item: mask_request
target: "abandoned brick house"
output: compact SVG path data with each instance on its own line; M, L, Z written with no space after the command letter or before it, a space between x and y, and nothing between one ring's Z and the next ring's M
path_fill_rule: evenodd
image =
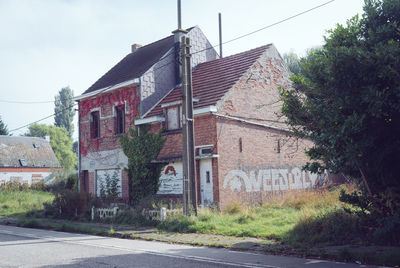
M53 171L58 171L62 170L56 157L48 140L42 138L32 137L17 137L0 135L0 185L9 182L14 182L22 184L32 184L46 181L50 178Z
M191 40L193 88L194 122L197 182L199 203L203 205L217 204L222 208L231 202L257 203L267 199L275 192L314 187L319 176L301 170L301 166L307 161L303 149L311 145L308 141L292 138L279 112L281 105L278 94L278 87L288 87L290 74L276 48L271 44L220 59L198 26L188 29L187 35ZM79 162L81 190L94 194L99 194L99 181L104 176L113 174L118 176L121 189L120 198L126 202L129 198L128 174L124 169L128 161L118 143L118 134L126 133L129 128L144 124L150 124L153 131L163 128L163 134L167 139L156 160L166 164L160 178L161 184L158 194L167 197L180 197L182 193L182 167L181 94L178 56L181 31L173 35L142 47L133 44L131 52L80 96L74 98L79 104L79 130L80 152Z

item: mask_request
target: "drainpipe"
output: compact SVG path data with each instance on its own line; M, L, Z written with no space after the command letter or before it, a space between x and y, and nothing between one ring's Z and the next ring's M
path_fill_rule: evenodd
M78 103L78 183L78 192L80 192L81 188L81 154L81 150L80 133L80 121L79 104L79 100Z

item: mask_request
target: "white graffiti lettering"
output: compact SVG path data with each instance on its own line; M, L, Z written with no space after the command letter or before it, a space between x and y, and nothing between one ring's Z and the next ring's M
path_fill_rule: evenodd
M223 187L227 188L229 185L232 192L236 191L239 192L243 191L242 187L244 185L245 191L248 192L273 191L282 191L289 190L313 188L317 181L320 175L309 172L302 171L297 166L290 169L260 169L257 174L254 170L250 171L248 176L243 170L232 170L225 176Z

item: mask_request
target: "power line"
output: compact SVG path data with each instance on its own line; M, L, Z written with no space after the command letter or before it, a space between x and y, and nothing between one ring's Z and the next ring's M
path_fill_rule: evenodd
M235 41L248 36L277 25L307 13L324 6L329 4L335 1L336 0L331 0L329 1L324 3L304 11L291 16L274 23L271 24L256 30L243 35L237 37L222 43L222 45ZM193 54L194 54L202 52L212 48L218 47L220 45L218 44L196 52L190 53Z
M9 132L13 132L24 128L36 123L40 122L47 119L59 114L71 108L72 108L78 104L76 103L74 103L74 104L65 108L60 111L48 116L25 125L14 129L9 131ZM108 86L99 92L98 94L100 94L112 87L113 86Z
M272 27L287 21L297 17L334 2L336 0L331 0L324 3L304 11L291 16L261 28L243 35L237 37L222 43L223 45L229 43L230 43L243 38L261 31ZM44 120L56 115L57 113L52 114L46 117L31 123L15 129L9 131L9 132L13 132ZM199 51L192 52L191 55L206 51L208 50L219 46L219 44L204 49ZM175 62L175 60L174 60L155 69L156 70L160 69L169 65ZM174 52L174 50L171 51L171 52L165 55L160 59L156 62L159 62ZM74 105L66 108L59 112L59 113L62 112L67 109L74 107L77 104L74 104ZM112 86L109 86L98 93L96 94L100 94L102 93L106 90ZM23 103L21 102L9 102L12 103ZM38 102L30 102L33 103L40 103ZM47 102L41 102L44 103L49 103ZM5 102L7 101L3 101L1 102ZM26 103L28 102L23 102Z
M21 104L37 104L50 103L54 103L54 101L16 101L4 100L0 100L0 102L4 103Z

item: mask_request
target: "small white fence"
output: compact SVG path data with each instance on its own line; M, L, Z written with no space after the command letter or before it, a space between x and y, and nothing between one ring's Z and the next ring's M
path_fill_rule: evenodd
M182 214L182 209L175 209L169 210L163 207L158 210L155 210L143 209L141 214L147 219L151 220L151 219L163 221L172 216ZM93 221L95 217L102 219L115 217L118 213L119 212L119 208L118 207L110 208L96 208L92 207L91 214L91 218Z
M96 208L92 207L91 214L91 220L94 220L95 217L97 217L101 219L107 218L111 218L116 216L119 210L119 208L118 207L110 208Z
M158 210L153 210L143 209L142 211L142 215L147 219L157 219L161 221L164 221L170 217L174 215L182 214L182 209L175 209L169 210L163 207Z

